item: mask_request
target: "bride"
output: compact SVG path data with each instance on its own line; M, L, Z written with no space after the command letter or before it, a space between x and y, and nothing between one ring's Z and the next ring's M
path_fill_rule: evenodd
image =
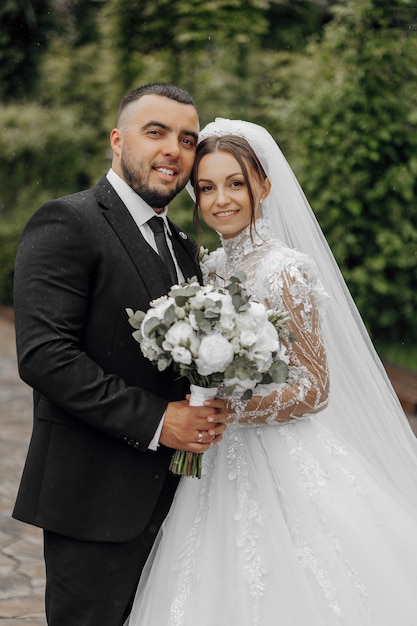
M416 621L417 555L417 444L330 251L304 195L279 148L266 130L252 123L218 118L201 132L192 179L197 209L208 226L220 233L222 248L214 253L216 280L221 283L240 270L246 272L246 287L251 297L273 309L285 309L290 314L289 330L295 331L296 341L286 345L290 378L267 397L255 397L245 403L233 398L229 403L229 424L221 442L204 454L202 480L184 477L140 581L128 626L357 626L414 626Z

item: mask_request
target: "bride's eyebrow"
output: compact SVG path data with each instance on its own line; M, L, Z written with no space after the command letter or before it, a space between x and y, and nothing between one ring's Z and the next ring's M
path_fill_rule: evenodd
M243 176L243 173L241 172L237 172L235 173L230 175L226 177L226 180L233 178L237 176ZM211 183L214 182L210 179L199 178L198 180L197 178L197 183L199 183L203 182L207 183L207 182Z

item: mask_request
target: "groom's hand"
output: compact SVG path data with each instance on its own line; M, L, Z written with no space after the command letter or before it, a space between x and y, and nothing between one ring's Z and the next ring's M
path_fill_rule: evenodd
M204 452L212 445L219 442L226 427L226 401L221 399L207 400L204 406L195 407L189 405L186 400L168 403L159 441L164 445L171 448L184 450L192 452Z

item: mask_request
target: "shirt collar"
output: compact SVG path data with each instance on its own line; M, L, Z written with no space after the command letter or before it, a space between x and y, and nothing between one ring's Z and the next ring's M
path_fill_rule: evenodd
M162 212L157 214L119 175L111 168L110 168L106 176L109 182L113 187L126 207L134 218L139 227L144 225L148 220L157 215L163 219L167 230L171 235L171 232L167 218L168 209L167 205Z

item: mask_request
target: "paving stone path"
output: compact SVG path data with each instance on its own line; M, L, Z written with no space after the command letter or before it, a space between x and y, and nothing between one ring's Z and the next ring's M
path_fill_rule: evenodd
M10 314L2 309L0 313L0 620L1 626L47 626L44 614L44 568L42 550L42 530L12 519L11 515L31 432L32 412L31 390L18 378L16 364L13 323Z

